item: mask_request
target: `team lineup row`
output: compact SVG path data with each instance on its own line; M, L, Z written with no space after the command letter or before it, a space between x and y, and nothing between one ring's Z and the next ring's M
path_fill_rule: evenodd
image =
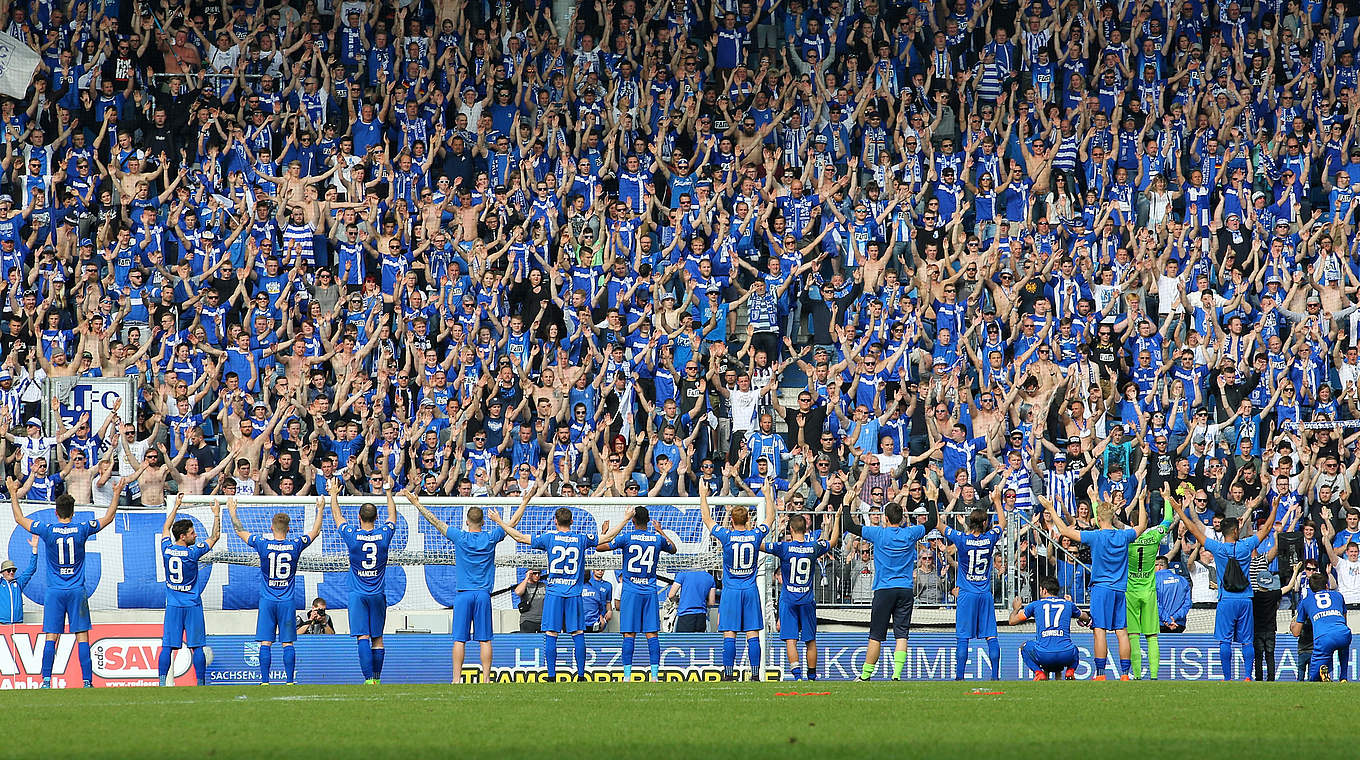
M1096 531L1067 526L1050 501L1039 499L1062 535L1091 547L1090 613L1079 610L1052 577L1041 581L1038 598L1026 606L1014 599L1009 623L1034 622L1036 636L1021 648L1021 658L1037 680L1073 674L1080 656L1070 636L1073 620L1093 627L1095 680L1106 680L1109 632L1117 635L1120 679L1138 677L1129 634L1147 636L1149 676L1158 677L1158 611L1153 581L1157 548L1177 517L1215 557L1219 595L1215 630L1225 680L1233 678L1233 645L1241 646L1245 673L1252 661L1251 553L1272 529L1268 521L1253 535L1241 537L1236 520L1224 520L1219 541L1167 490L1161 497L1170 508L1159 525L1149 527L1146 507L1126 525L1112 503L1098 502ZM557 680L557 644L562 633L571 635L576 680L584 680L586 656L582 596L588 551L621 551L619 629L623 637L624 680L631 680L637 634L646 638L650 679L656 681L660 664L658 574L661 553L676 554L677 544L643 506L629 508L618 524L602 523L598 533L575 530L571 508L556 509L553 529L532 537L516 528L537 490L530 488L509 517L475 505L464 510L465 528L445 523L408 491L399 494L454 545L456 595L453 606L453 680L461 682L467 642L478 642L482 682L492 681L492 594L496 546L508 538L546 555L543 620L547 680ZM743 505L730 507L726 526L714 520L706 487L699 492L702 523L722 547L722 592L718 607L719 630L723 633L723 680L734 680L739 633L746 638L749 673L759 679L763 614L757 579L761 551L779 559L779 637L786 643L789 679L817 679L816 604L812 591L815 563L848 532L873 545L875 570L867 652L858 680L871 680L890 626L894 636L892 680L901 680L911 623L917 546L940 520L932 504L924 520L908 525L899 503L886 504L880 526L856 523L843 502L824 536L811 531L806 517L796 513L766 526ZM15 522L44 542L47 574L43 619L42 685L50 689L58 635L74 633L85 687L91 687L90 617L84 577L85 542L114 520L117 498L100 518L77 523L71 496L56 499L54 520L34 520L22 515L13 479L8 482ZM350 578L349 621L365 683L377 684L382 674L386 612L385 573L398 518L394 494L387 488L385 521L371 502L359 507L357 524L346 521L333 490L330 514L348 552ZM310 531L293 536L288 514L274 514L268 535L246 531L233 498L226 503L234 532L259 556L260 588L256 630L261 683L269 683L274 643L280 643L287 683L296 681L294 586L301 553L320 535L326 504L319 497ZM168 512L159 544L167 598L158 676L165 684L174 650L189 647L198 684L206 683L204 610L198 576L201 563L221 537L221 502L213 501L211 534L201 541L193 520L178 517L178 498ZM972 638L986 640L994 680L1001 672L991 566L1008 518L1003 508L994 515L979 509L967 515L963 531L945 525L941 532L959 553L955 678L964 678ZM1327 680L1335 654L1344 681L1351 639L1342 598L1316 573L1303 593L1292 632L1311 626L1313 644L1309 680ZM766 515L780 514L768 488Z

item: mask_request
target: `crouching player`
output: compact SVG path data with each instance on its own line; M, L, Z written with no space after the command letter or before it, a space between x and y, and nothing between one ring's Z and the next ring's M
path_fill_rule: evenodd
M1308 582L1308 587L1313 593L1307 596L1300 605L1295 619L1290 626L1291 633L1297 637L1302 633L1304 622L1311 622L1313 634L1313 646L1308 673L1308 681L1331 681L1331 667L1334 652L1340 660L1336 680L1347 681L1349 677L1349 664L1352 635L1347 623L1345 601L1340 592L1327 589L1328 579L1324 573L1313 573Z
M206 685L207 665L203 649L207 643L201 590L198 586L200 559L213 548L220 538L221 510L218 500L212 502L214 522L210 536L204 543L199 541L193 522L188 519L175 520L181 501L176 497L164 524L160 542L167 591L162 644L158 660L159 685L166 686L174 651L184 646L189 647L198 685Z
M1034 672L1034 680L1048 680L1050 672L1055 679L1060 672L1066 680L1073 680L1079 659L1077 648L1070 638L1070 627L1074 614L1082 624L1090 624L1090 618L1070 601L1060 596L1061 589L1055 577L1044 577L1039 584L1040 598L1023 607L1019 598L1014 599L1009 623L1013 626L1034 620L1036 628L1035 639L1024 644L1021 648L1022 661Z
M812 585L818 559L832 550L839 541L839 519L830 519L831 527L827 539L809 537L807 516L796 514L787 518L788 540L768 542L762 549L780 560L781 592L778 605L780 636L785 642L791 680L802 680L805 671L800 663L798 644L803 641L805 649L806 678L814 681L817 677L817 656L816 633L817 610Z

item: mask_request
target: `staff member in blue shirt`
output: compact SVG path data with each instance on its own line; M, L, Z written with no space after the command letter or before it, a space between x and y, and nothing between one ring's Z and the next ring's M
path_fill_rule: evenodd
M30 538L29 543L33 550L26 568L20 573L14 561L6 560L0 565L0 624L10 625L23 623L23 590L32 579L36 571L38 539L36 535Z
M715 581L711 572L697 570L679 572L667 593L669 599L676 600L677 606L677 617L674 632L681 633L687 632L702 633L707 629L709 608L716 605Z
M604 577L604 570L596 569L588 576L582 589L583 613L586 624L586 630L590 632L600 632L605 630L612 615L613 586Z
M1188 579L1171 569L1168 558L1164 555L1157 557L1154 581L1160 619L1160 630L1164 633L1184 632L1188 613L1191 606L1191 591Z

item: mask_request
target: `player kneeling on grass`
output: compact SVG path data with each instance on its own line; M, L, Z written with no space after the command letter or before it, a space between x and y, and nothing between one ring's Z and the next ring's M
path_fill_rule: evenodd
M359 528L346 521L340 509L338 495L343 484L338 476L330 485L330 506L333 519L348 550L351 581L351 589L348 601L348 616L351 635L355 636L360 669L366 684L379 684L385 656L383 637L387 608L385 578L390 546L396 532L397 513L390 482L383 484L387 502L387 521L377 524L377 507L372 504L362 504L358 510Z
M548 681L556 681L557 640L560 633L567 632L572 636L577 675L577 680L585 681L585 646L581 591L587 570L585 560L586 552L600 543L596 534L572 531L573 515L568 507L560 507L555 512L556 529L532 538L507 524L500 525L513 540L547 553L546 581L547 589L543 610L542 627L545 637L546 676Z
M167 592L162 644L158 659L158 678L161 685L166 686L174 651L184 646L190 647L197 685L206 685L207 665L203 650L206 644L204 613L198 579L201 558L213 548L220 538L221 510L218 500L211 503L214 521L211 533L206 542L199 542L193 522L188 519L175 520L181 501L176 497L162 529L160 544Z
M704 525L723 547L723 584L719 607L719 629L723 634L723 681L735 681L736 633L746 633L748 661L753 680L759 680L761 648L758 634L763 628L763 611L756 582L758 549L770 529L764 525L751 526L750 511L740 504L729 511L732 528L717 526L708 504L708 481L700 481L700 513ZM764 487L767 493L773 492L773 485L767 482Z
M874 546L874 568L873 591L866 658L858 680L869 681L874 671L891 621L895 639L892 680L900 680L906 660L906 653L914 602L914 569L917 563L917 543L936 526L938 515L934 502L928 502L926 522L908 527L903 525L904 515L901 505L890 501L883 507L883 516L886 526L861 526L850 518L848 504L842 503L840 509L842 531L857 535Z
M622 558L619 630L624 638L622 655L625 681L631 681L636 635L641 632L647 640L651 681L659 681L660 649L658 635L660 627L659 603L657 591L657 574L660 553L677 553L677 545L663 532L659 523L650 521L650 514L646 507L629 508L620 524L611 531L607 521L601 526L605 533L597 547L598 551L623 550Z
M1090 606L1094 635L1095 680L1105 680L1108 650L1108 631L1113 630L1117 638L1121 680L1128 680L1131 667L1130 646L1126 622L1127 605L1126 596L1129 554L1128 547L1147 529L1147 511L1139 508L1137 527L1116 528L1114 524L1116 509L1114 503L1099 501L1093 488L1090 493L1093 503L1097 503L1096 513L1099 529L1079 531L1065 524L1050 499L1038 497L1047 510L1054 525L1061 535L1091 547L1091 589Z
M778 607L781 638L785 643L791 679L796 681L803 678L804 670L800 663L798 642L804 642L806 653L806 678L814 681L817 677L817 651L816 638L817 608L812 586L817 560L837 545L839 538L839 518L832 516L829 536L824 540L808 536L808 523L806 515L796 514L787 518L788 540L770 542L764 545L764 551L780 559L781 592Z
M296 655L293 647L297 633L292 623L297 606L294 593L298 562L302 552L315 541L321 530L324 501L318 497L313 527L306 535L289 538L290 518L286 513L276 513L271 520L271 536L248 533L239 518L235 498L226 502L234 530L246 544L257 552L261 575L261 586L258 605L256 638L259 645L259 661L262 685L269 684L272 659L272 643L277 640L281 642L287 684L295 683Z
M1021 648L1022 661L1034 672L1034 680L1048 680L1050 673L1055 680L1060 672L1067 681L1075 679L1075 669L1079 662L1079 652L1070 637L1070 626L1074 617L1084 624L1090 623L1090 617L1069 600L1060 596L1061 588L1056 578L1044 577L1039 584L1040 599L1023 606L1019 598L1014 599L1009 622L1012 626L1034 620L1036 628L1034 640L1024 643Z
M1339 667L1336 680L1349 681L1349 665L1352 634L1347 624L1345 601L1340 592L1328 589L1328 579L1324 573L1315 573L1309 578L1308 587L1313 593L1303 600L1298 609L1295 621L1291 622L1290 632L1297 637L1302 633L1304 622L1311 622L1313 634L1313 647L1308 672L1308 681L1330 681L1334 653L1339 659Z

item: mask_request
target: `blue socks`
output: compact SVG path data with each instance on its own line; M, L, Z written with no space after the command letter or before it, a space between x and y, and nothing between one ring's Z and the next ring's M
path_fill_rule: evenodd
M622 651L622 656L624 672L624 680L631 681L632 669L635 651L635 637L630 637L623 638Z
M259 648L259 661L261 673L261 684L267 684L270 682L270 673L272 662L272 646L268 644L261 644Z
M790 670L791 679L795 681L802 680L802 668L799 666L793 666Z
M723 671L730 672L735 668L736 650L736 641L734 637L725 637L723 640Z
M1107 667L1107 658L1098 658L1094 658L1095 671L1094 675L1098 677L1103 677L1106 675Z
M158 685L164 685L170 669L173 652L169 647L162 646L158 658L158 677L159 681ZM193 651L198 652L198 650Z
M82 642L78 644L78 655L80 666L82 670L82 680L87 683L91 682L92 676L92 664L90 643L86 642Z
M191 648L191 655L192 661L195 671L197 685L201 686L206 685L207 669L206 655L202 647Z
M382 672L385 655L385 648L381 647L371 648L373 675L374 678L380 678Z
M1233 651L1230 643L1221 642L1219 645L1219 655L1220 665L1223 675L1223 680L1232 680L1233 670Z
M586 649L584 633L577 633L573 635L573 643L574 655L576 663L576 669L578 677L585 677L585 661Z
M992 670L992 680L1000 680L1001 657L1000 652L999 640L995 638L991 638L987 640L987 648Z
M283 657L286 674L287 683L291 684L295 682L296 658L295 646L283 646Z
M362 675L366 681L373 678L373 651L371 647L371 640L368 638L360 638L356 639L358 655L358 660Z
M1255 653L1253 644L1249 643L1244 643L1241 645L1244 665L1244 678L1250 678L1252 675L1252 668L1254 661L1254 657Z
M53 670L56 652L56 642L48 639L44 644L42 659L42 669L41 673L44 680L50 680Z
M553 635L545 635L545 652L547 679L551 682L556 680L557 648L557 636Z
M660 643L658 637L651 637L647 639L649 665L651 666L653 675L653 680L656 680L656 676L660 663Z
M1125 659L1121 658L1119 662L1120 676L1131 675L1131 659Z
M761 647L759 638L750 638L747 640L748 660L753 678L758 677L761 661Z
M955 674L955 680L963 680L966 672L968 659L970 652L970 640L966 638L957 638L956 643Z

